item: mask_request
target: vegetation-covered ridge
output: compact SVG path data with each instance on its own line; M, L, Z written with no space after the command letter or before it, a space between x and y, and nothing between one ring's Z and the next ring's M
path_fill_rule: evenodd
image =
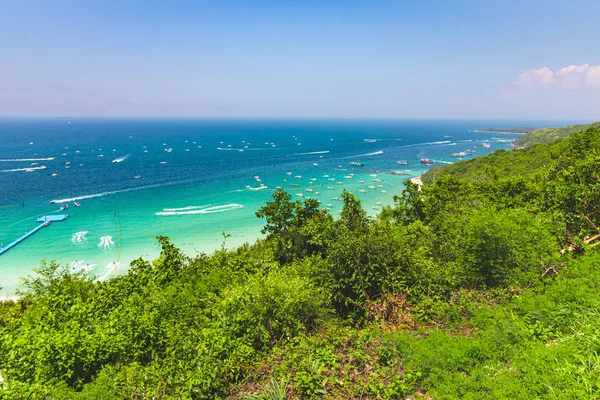
M589 124L580 124L567 126L559 128L544 128L536 130L518 138L514 143L515 147L521 148L538 144L545 144L561 138L567 138L571 133L584 130L590 127L600 127L600 121Z
M342 213L336 220L313 199L295 201L281 190L256 215L265 219L265 239L233 250L222 249L209 256L185 257L168 238L158 237L162 255L155 261L136 260L127 274L105 282L95 282L80 275L73 275L51 262L43 264L38 274L25 282L20 301L0 303L0 399L193 399L228 398L243 399L348 398L399 399L524 399L539 398L588 399L600 397L600 287L598 243L600 222L600 128L590 128L559 141L522 150L504 151L430 172L423 187L410 182L396 198L396 206L385 208L376 219L368 218L358 199L346 191Z
M533 127L515 127L513 128L488 128L475 130L475 132L498 133L505 133L524 134L529 133L537 129Z

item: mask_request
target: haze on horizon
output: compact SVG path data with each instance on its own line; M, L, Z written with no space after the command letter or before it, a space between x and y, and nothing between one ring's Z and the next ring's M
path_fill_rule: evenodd
M527 0L512 4L505 1L301 1L111 1L93 2L5 0L0 15L0 116L62 116L314 117L491 118L556 119L600 120L600 24L600 2L594 0L558 1Z

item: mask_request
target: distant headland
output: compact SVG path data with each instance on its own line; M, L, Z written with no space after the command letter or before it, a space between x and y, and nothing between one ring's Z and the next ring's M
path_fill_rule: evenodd
M533 127L516 127L514 128L488 128L484 129L474 130L474 132L490 133L505 134L521 134L523 135L531 132L537 129Z

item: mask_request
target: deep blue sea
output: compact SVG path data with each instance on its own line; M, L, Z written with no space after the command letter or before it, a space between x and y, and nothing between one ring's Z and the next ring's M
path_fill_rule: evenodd
M573 121L412 120L148 119L97 119L83 118L29 119L0 119L0 243L5 245L36 226L37 216L61 214L60 205L67 204L68 219L43 228L15 247L0 256L0 285L5 285L2 294L15 290L20 279L30 273L43 259L54 259L74 269L89 269L91 275L104 279L126 270L129 261L141 256L152 258L158 254L155 235L166 235L189 254L212 251L223 243L222 231L231 235L225 244L234 246L259 237L263 222L254 216L255 211L268 200L278 185L289 191L298 199L309 197L317 198L335 215L340 209L339 195L344 188L356 194L370 215L376 214L382 206L392 204L406 179L421 175L428 167L419 163L420 158L434 159L435 165L458 161L450 154L470 149L477 151L470 158L500 149L510 149L509 143L519 136L472 132L480 128L526 126L544 127L565 125ZM351 166L354 161L364 163L364 167ZM400 160L407 160L410 165L397 165ZM393 171L402 171L405 175L389 175ZM480 146L484 141L490 143L490 149Z

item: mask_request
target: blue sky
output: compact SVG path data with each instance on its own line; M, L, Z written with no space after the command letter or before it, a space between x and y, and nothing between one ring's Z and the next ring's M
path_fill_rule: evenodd
M248 1L123 1L5 0L0 7L0 115L265 117L523 118L600 120L600 1L407 1L346 0Z

